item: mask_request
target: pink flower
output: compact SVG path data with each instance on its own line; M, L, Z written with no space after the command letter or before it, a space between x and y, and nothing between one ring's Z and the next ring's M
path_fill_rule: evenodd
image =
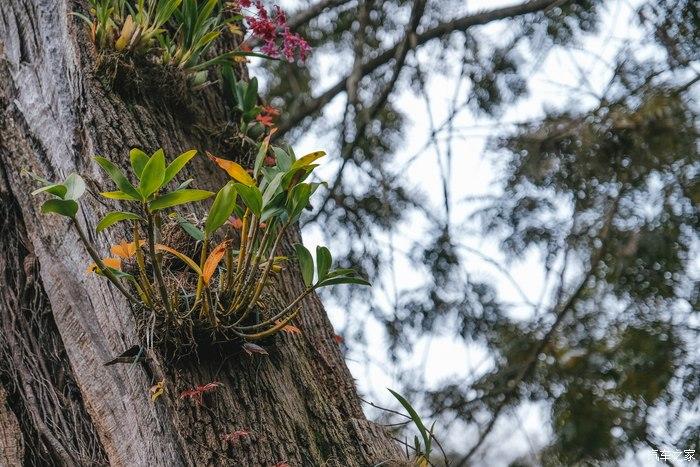
M247 23L254 36L258 37L264 44L261 49L261 52L273 58L278 58L282 54L286 60L293 62L297 54L302 61L306 60L311 50L309 44L299 35L291 32L287 24L287 19L286 15L279 6L275 5L271 13L268 12L260 0L256 0L254 4L256 9L256 15L250 15L245 17ZM250 5L250 1L246 2Z

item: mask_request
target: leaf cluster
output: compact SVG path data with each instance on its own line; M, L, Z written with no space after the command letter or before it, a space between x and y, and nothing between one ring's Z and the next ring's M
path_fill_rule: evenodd
M300 244L295 246L305 289L291 301L283 302L272 289L273 277L285 268L288 258L278 255L283 236L290 226L296 223L319 184L306 181L325 152L318 151L297 159L292 151L270 146L267 138L260 145L253 169L249 172L237 163L208 154L209 158L232 178L217 193L188 187L194 180L189 179L172 189L168 186L196 154L196 150L186 151L167 164L162 148L150 155L137 148L130 150L130 163L134 182L112 161L98 155L95 160L116 186L117 190L100 193L107 199L119 201L126 208L108 213L96 224L96 232L100 233L120 223L129 223L134 237L111 248L114 257L101 258L76 220L79 198L85 190L84 179L73 173L61 184L35 177L43 186L32 194L47 193L54 197L42 205L42 212L59 214L72 220L95 264L88 269L108 278L131 301L139 305L158 321L169 327L194 328L222 337L255 340L269 336L284 328L300 312L302 300L317 288L339 284L370 284L349 269L332 269L332 255L326 247L317 247L316 264L317 277L314 282L314 262L308 250ZM184 251L176 245L164 244L165 225L170 218L197 246L191 251ZM190 203L200 202L214 197L204 222L193 222L174 209ZM173 257L187 267L185 273L166 267L165 254ZM274 154L275 165L263 165L269 151ZM122 267L122 260L133 264L131 268ZM199 260L193 257L198 250Z

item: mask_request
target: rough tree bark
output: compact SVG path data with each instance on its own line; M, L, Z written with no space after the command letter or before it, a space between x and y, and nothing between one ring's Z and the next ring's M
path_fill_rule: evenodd
M129 148L137 146L152 150L162 146L170 157L190 148L219 150L222 142L201 128L215 128L226 120L221 98L213 89L198 97L199 117L177 115L155 99L125 100L105 87L93 73L95 54L82 25L69 13L78 6L67 0L1 0L0 11L0 229L0 465L42 465L271 465L284 461L292 465L369 465L400 458L400 451L383 430L366 420L325 312L317 297L307 298L297 324L304 332L278 338L268 357L249 358L239 353L188 360L169 366L155 352L154 371L166 376L166 394L154 403L148 396L155 379L139 366L119 365L104 368L103 363L137 342L135 323L129 305L104 281L84 273L89 259L75 232L62 217L40 215L36 201L29 196L33 183L21 174L23 167L51 179L61 179L74 170L85 175L92 192L108 184L90 160L97 153L124 164ZM97 197L87 195L78 216L85 229L94 233L95 223L108 209ZM224 384L200 406L179 398L179 391L215 380ZM201 188L215 189L224 179L201 157L192 167ZM298 274L288 270L283 277L285 295L302 289ZM126 234L117 230L93 239L103 251ZM251 433L234 446L222 441L220 435L238 430ZM287 250L294 238L287 238Z

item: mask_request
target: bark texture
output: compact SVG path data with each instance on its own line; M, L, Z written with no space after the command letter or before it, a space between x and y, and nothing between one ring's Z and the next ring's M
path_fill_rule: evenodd
M0 464L59 465L273 465L282 461L292 465L371 465L382 462L398 463L400 450L382 429L367 421L325 313L316 295L307 298L297 323L303 334L279 336L268 357L237 353L202 355L170 365L154 354L153 375L140 366L120 365L104 367L102 363L138 342L132 311L118 292L101 279L84 273L89 259L76 234L62 217L40 215L37 202L28 195L34 185L20 171L25 168L51 179L61 179L73 171L83 174L92 193L109 185L90 158L97 153L126 166L128 150L135 145L152 151L162 146L170 158L189 148L220 150L222 146L215 130L226 120L221 98L213 89L197 96L198 117L166 107L158 96L143 100L125 99L110 90L93 72L96 56L81 23L68 13L87 6L63 0L3 0L0 6L0 284L0 453ZM95 196L86 195L78 217L86 231L93 232L96 223L109 207ZM201 188L216 189L223 181L220 172L200 157L191 167ZM213 381L224 383L200 405L177 397L182 390ZM284 272L282 293L290 295L302 288L297 270ZM93 239L103 252L126 234L117 229ZM164 375L167 393L154 403L149 398L149 387ZM221 435L239 430L250 432L235 443L223 442ZM283 247L288 250L299 233L292 233ZM235 161L237 154L224 154Z

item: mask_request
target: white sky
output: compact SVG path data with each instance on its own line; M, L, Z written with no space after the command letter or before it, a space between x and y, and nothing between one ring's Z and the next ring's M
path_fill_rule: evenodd
M451 174L453 222L458 225L472 210L474 206L460 201L469 196L498 193L498 172L493 156L484 153L486 138L508 129L507 122L520 122L541 116L543 106L560 106L569 102L572 88L580 88L580 71L584 70L589 85L596 90L602 89L610 77L610 69L604 62L612 62L624 41L641 33L633 24L633 2L618 0L608 2L608 12L600 34L585 41L583 51L555 50L533 72L529 79L530 97L513 107L497 121L475 117L467 111L458 114L454 127L463 128L462 137L453 139L453 165ZM360 353L354 352L351 342L348 365L356 378L361 392L373 402L398 408L398 404L384 388L399 388L395 377L407 368L425 367L425 379L429 387L436 387L446 378L462 377L466 382L489 369L489 356L480 345L467 345L461 338L439 337L430 340L422 339L413 351L398 367L392 365L382 352L372 353L373 362L368 364ZM504 466L517 457L546 444L550 432L543 407L528 403L515 413L502 418L482 449L481 465ZM406 90L393 99L412 122L405 132L406 142L399 152L400 159L413 157L428 142L429 126L423 98ZM542 260L537 254L531 254L523 261L510 265L509 271L532 302L538 302L545 286ZM434 187L432 201L436 207L441 206L441 182L434 149L422 152L406 175L415 183ZM517 290L491 265L472 255L464 255L470 276L474 278L484 278L496 285L500 300L508 302L523 302ZM456 82L454 77L431 76L430 104L437 125L447 117ZM439 424L435 433L447 446L470 446L477 437L473 426L466 432L441 433ZM333 146L322 134L310 134L295 145L295 153L300 154ZM365 325L370 349L382 349L387 347L382 326L370 319ZM395 263L401 282L407 286L421 284L421 275L406 272L414 269L407 259L399 257ZM495 259L503 259L496 244L488 239L477 239L467 245ZM395 233L394 242L400 249L421 233L416 220L412 219L411 227ZM336 80L334 57L316 56L328 76L318 85L319 91ZM342 330L348 310L329 306L328 311L335 328ZM511 1L483 0L469 2L471 11L516 3ZM655 465L654 455L649 450L627 460L626 465ZM503 23L478 28L478 34L485 34L494 41L505 32ZM316 227L304 231L307 247L312 248L324 239ZM330 154L319 169L321 177L332 174L337 155ZM336 99L328 112L335 115L342 110L344 103ZM377 299L391 290L380 290L391 283L374 286ZM508 449L502 449L502 442L507 439ZM530 313L521 308L522 315Z

